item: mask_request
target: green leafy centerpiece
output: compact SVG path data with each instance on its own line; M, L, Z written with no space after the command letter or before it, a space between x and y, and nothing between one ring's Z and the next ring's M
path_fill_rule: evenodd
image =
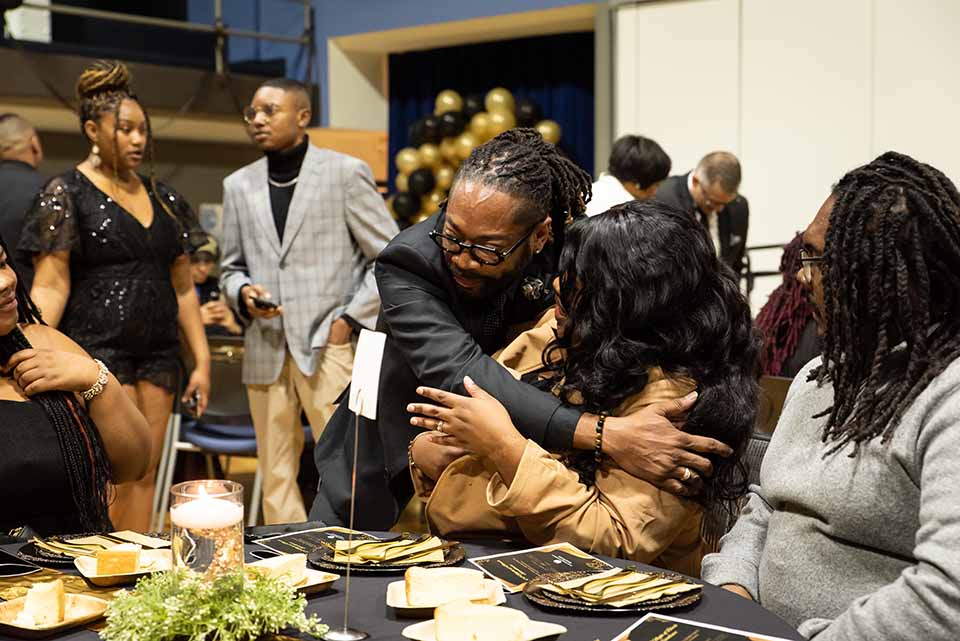
M107 641L252 641L291 628L320 638L328 629L316 615L309 617L303 612L307 601L295 589L278 580L255 573L235 570L207 580L196 574L181 570L156 574L139 580L134 590L117 596L110 604L106 613L108 623L100 635Z

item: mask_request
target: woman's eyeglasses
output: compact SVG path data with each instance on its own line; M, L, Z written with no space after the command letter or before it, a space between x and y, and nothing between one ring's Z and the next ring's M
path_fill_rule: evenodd
M808 282L812 281L813 275L813 265L818 265L825 260L825 256L811 256L806 250L802 249L800 251L800 258L804 279Z

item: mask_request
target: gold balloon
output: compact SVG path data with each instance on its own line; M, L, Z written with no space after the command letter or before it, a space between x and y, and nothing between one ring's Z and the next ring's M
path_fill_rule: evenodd
M475 135L470 132L465 132L458 136L456 143L457 145L457 152L459 159L466 160L472 151L479 143L479 141Z
M491 138L496 136L516 126L516 118L512 112L503 110L495 110L490 112L489 117L490 123L489 130L489 134Z
M421 198L421 212L428 214L432 214L438 210L441 203L446 197L446 193L436 188L435 190Z
M435 173L436 185L437 189L445 191L450 189L455 173L455 169L451 166L447 164L442 164L436 169Z
M486 95L484 103L487 112L491 112L497 110L504 110L514 112L515 108L515 101L513 96L510 91L500 86L489 91Z
M439 146L441 157L448 162L455 162L457 159L457 153L456 138L452 137L444 137Z
M536 124L535 128L547 142L554 144L558 143L561 138L562 131L558 123L552 120L547 119L541 121Z
M400 150L395 157L395 163L400 173L408 175L413 171L420 167L420 158L417 150L411 147L407 147Z
M441 163L442 159L440 151L436 145L428 143L425 143L419 147L418 153L421 168L422 167L433 169Z
M408 190L408 176L402 173L398 173L395 180L395 185L398 192L404 192Z
M431 214L429 213L423 212L414 215L410 220L412 224L417 224L429 218Z
M485 112L479 112L472 117L468 126L469 131L474 134L479 141L487 141L490 137L490 115Z
M461 111L463 104L463 100L459 93L453 90L445 89L438 94L435 101L435 115L440 115L446 112L453 111Z

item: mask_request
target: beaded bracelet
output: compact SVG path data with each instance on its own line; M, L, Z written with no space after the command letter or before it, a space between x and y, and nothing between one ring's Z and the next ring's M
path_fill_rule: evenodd
M594 454L594 458L597 464L599 464L602 458L602 439L604 426L607 415L605 412L600 412L598 418L596 428Z
M81 393L82 398L86 401L90 401L101 393L108 381L109 371L103 362L98 359L93 359L98 366L99 369L97 378L93 385L87 390Z

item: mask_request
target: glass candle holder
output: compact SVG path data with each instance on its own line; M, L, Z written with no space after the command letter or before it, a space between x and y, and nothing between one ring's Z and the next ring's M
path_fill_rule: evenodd
M171 488L171 503L170 512L172 549L175 568L185 568L211 579L217 575L243 566L243 487L239 483L223 480L197 480L177 484Z

